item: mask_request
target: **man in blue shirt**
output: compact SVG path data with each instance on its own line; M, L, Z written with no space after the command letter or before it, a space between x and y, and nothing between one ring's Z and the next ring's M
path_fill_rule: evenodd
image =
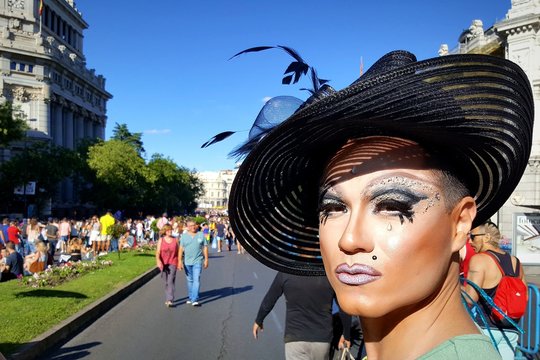
M8 240L8 235L7 230L9 226L9 220L8 218L4 218L2 221L1 228L0 226L1 236L2 241L3 239L4 247Z
M188 297L187 304L191 304L194 306L200 306L198 301L200 285L200 276L203 266L205 270L208 266L208 248L203 233L198 231L196 223L192 220L188 220L186 224L188 229L187 232L182 234L180 240L178 265L178 269L185 271L187 281Z
M23 275L23 263L24 261L22 257L19 253L15 251L15 245L11 242L6 243L6 248L9 254L6 259L5 265L0 268L0 282L4 282L10 280L15 279Z

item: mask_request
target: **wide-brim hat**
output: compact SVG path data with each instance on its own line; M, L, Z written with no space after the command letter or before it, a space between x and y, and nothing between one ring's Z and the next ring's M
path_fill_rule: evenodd
M262 138L246 157L236 174L229 199L229 215L234 233L249 253L266 265L276 270L303 275L319 275L324 273L318 238L318 198L320 182L324 169L331 156L350 139L381 135L410 139L437 153L453 165L457 176L466 186L476 201L478 209L475 226L488 219L503 205L517 185L527 165L531 148L533 125L533 97L528 79L520 67L511 61L486 55L452 55L419 61L410 52L396 51L384 56L354 83L339 92L331 91L307 101L300 109Z

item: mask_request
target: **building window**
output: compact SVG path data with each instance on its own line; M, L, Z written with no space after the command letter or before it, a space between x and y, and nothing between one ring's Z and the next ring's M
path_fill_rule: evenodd
M61 77L59 73L55 72L53 72L53 81L58 84L61 84Z
M19 63L19 71L25 71L25 64L21 63Z
M29 73L33 73L33 67L35 66L31 65L28 65L28 71Z
M10 69L12 70L16 70L17 63L13 61L11 61L10 65Z

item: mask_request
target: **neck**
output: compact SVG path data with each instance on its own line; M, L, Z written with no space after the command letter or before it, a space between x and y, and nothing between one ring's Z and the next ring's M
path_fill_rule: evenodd
M418 303L398 309L380 318L361 318L367 352L370 360L377 359L406 358L417 358L431 350L445 341L459 335L480 333L460 301L461 289L458 276L459 269L457 264L452 264L452 270L440 288L431 296Z

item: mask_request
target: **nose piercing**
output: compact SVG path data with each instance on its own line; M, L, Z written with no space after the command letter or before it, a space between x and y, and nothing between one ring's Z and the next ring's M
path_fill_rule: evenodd
M375 255L373 255L372 258L373 260L377 260L377 256Z
M392 230L392 226L391 223L388 223L387 228L386 227L387 231L391 231Z

